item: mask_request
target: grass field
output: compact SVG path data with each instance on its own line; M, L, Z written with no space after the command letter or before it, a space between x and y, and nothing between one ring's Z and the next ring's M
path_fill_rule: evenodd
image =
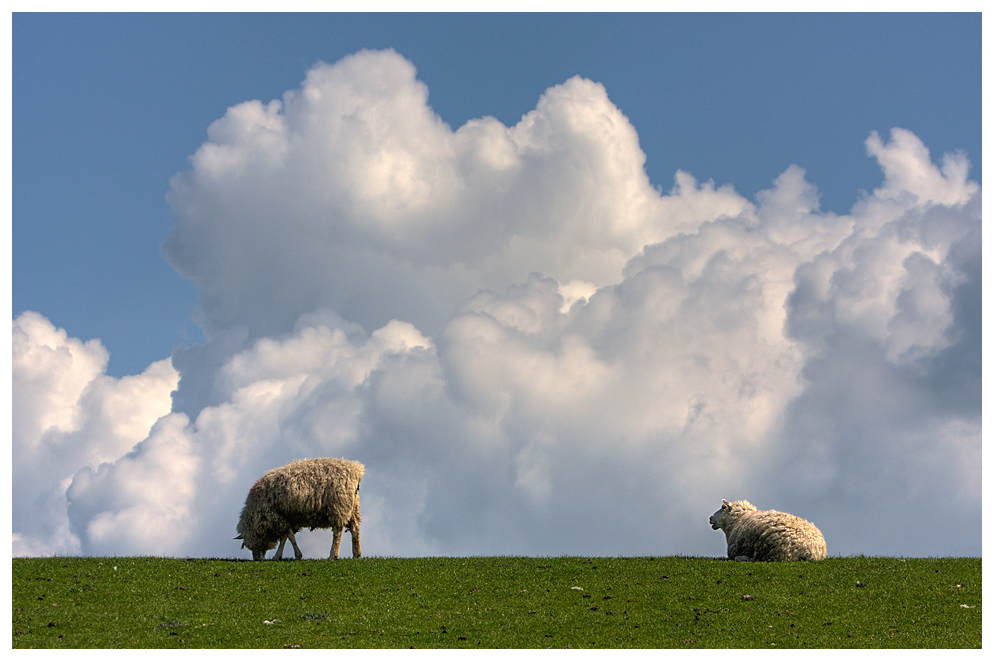
M269 562L211 559L53 557L12 559L12 648L566 648L978 648L982 646L981 558L921 558L833 557L819 563L737 563L722 559L677 557L594 558L564 557L378 558Z

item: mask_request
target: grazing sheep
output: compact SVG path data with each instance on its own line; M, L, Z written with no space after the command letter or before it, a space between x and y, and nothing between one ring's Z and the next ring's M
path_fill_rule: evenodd
M826 557L826 543L820 530L810 522L793 515L773 510L759 511L752 504L745 500L733 502L722 500L722 507L709 518L713 530L723 529L726 536L728 558L741 561L783 561L800 560L819 561Z
M268 471L250 489L237 526L238 538L243 540L242 548L251 549L254 560L263 560L267 551L280 544L274 559L281 559L286 539L291 540L297 560L303 557L295 539L295 533L302 528L331 528L335 531L329 558L338 559L343 528L351 532L353 558L361 557L360 534L359 485L364 473L364 465L354 461L332 458L303 459Z

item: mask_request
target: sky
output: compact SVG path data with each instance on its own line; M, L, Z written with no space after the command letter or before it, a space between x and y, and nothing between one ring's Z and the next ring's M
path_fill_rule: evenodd
M247 490L264 471L302 457L340 456L362 461L363 549L369 555L724 555L724 538L706 522L724 497L803 516L823 529L830 555L981 556L981 22L979 14L318 15L204 14L14 14L12 21L12 539L14 556L63 554L250 557L232 537ZM316 530L297 537L306 557L326 557L331 533Z

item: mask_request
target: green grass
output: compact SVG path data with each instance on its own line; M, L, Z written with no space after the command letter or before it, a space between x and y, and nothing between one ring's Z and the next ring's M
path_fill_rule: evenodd
M906 559L870 557L831 558L819 563L737 563L722 559L677 557L593 558L565 557L379 558L262 562L210 559L56 557L12 560L12 647L17 648L215 648L354 647L377 648L803 648L978 648L982 646L981 558Z

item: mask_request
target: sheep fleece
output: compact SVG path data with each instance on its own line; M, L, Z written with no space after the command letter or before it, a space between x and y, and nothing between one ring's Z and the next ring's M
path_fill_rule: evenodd
M711 516L710 520L713 530L722 529L726 536L728 557L737 560L768 561L786 561L799 560L818 561L826 558L827 552L825 540L820 530L808 521L790 514L774 510L760 511L746 500L731 502L723 500L722 507Z
M328 458L299 460L269 471L259 478L250 489L236 528L247 549L265 551L274 548L277 542L290 533L303 528L332 528L338 531L346 528L357 536L360 520L358 488L364 473L364 464L344 459Z

